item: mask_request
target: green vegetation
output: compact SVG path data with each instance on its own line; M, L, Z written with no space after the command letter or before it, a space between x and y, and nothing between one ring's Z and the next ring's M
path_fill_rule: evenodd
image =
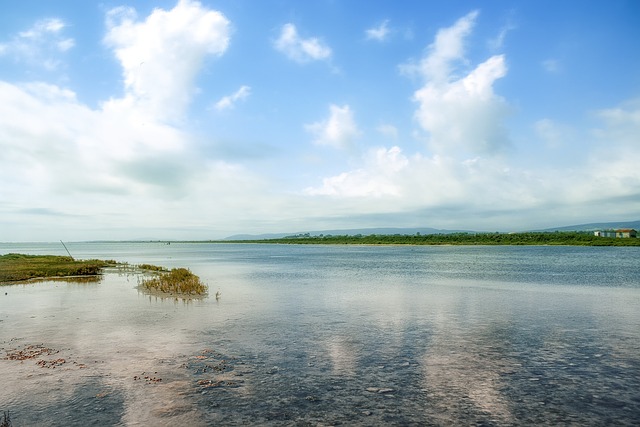
M184 268L174 268L167 272L163 272L152 278L144 279L141 285L144 289L151 291L156 291L173 295L194 295L198 296L205 295L209 288L201 282L200 278L189 270Z
M31 279L44 278L52 278L74 276L87 276L98 275L104 267L116 265L115 261L91 260L85 260L79 261L67 256L36 255L13 254L0 255L0 284L8 282L22 281Z
M310 236L306 234L274 239L233 241L236 243L269 243L292 244L357 244L380 245L390 244L433 245L561 245L584 246L640 246L640 238L608 238L595 236L589 232L537 232L515 233L499 233L469 233L398 235L338 235Z

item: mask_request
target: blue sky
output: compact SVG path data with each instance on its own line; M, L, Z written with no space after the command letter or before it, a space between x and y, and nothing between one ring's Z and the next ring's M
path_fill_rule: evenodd
M514 231L590 222L640 219L640 18L640 3L633 1L461 1L267 0L87 2L27 0L0 5L0 241L123 239L211 239L236 234L389 226Z

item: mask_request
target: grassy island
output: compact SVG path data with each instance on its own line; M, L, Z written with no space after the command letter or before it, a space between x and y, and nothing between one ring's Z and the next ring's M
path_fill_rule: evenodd
M234 243L269 243L292 244L340 244L399 245L403 244L418 245L560 245L583 246L640 246L640 238L614 238L600 237L588 232L537 232L515 233L499 233L453 233L447 234L383 235L379 234L365 235L326 235L312 236L304 234L272 239L234 241Z
M116 265L115 261L91 260L77 260L68 256L38 255L29 255L10 253L12 254L0 255L0 285L18 281L23 281L32 279L53 278L76 276L94 276L99 274L104 267Z
M205 295L209 288L203 283L200 278L189 270L184 268L175 268L168 271L160 272L154 277L142 280L141 287L149 291L173 295L200 296ZM148 270L159 271L149 268L145 268Z

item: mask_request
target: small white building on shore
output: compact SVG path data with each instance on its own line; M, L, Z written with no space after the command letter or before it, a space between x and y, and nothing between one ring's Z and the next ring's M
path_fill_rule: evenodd
M635 229L625 228L622 229L610 230L594 231L594 235L599 237L622 238L637 238L637 232Z

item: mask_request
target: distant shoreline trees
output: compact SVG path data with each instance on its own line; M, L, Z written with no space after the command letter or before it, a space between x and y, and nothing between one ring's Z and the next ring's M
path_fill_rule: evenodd
M595 236L592 232L561 232L490 233L468 233L426 234L404 235L400 234L390 235L377 234L365 235L326 235L312 236L308 233L280 238L268 239L224 241L226 243L269 243L292 244L355 244L378 245L400 245L404 244L413 245L558 245L581 246L640 246L640 238L612 238Z

